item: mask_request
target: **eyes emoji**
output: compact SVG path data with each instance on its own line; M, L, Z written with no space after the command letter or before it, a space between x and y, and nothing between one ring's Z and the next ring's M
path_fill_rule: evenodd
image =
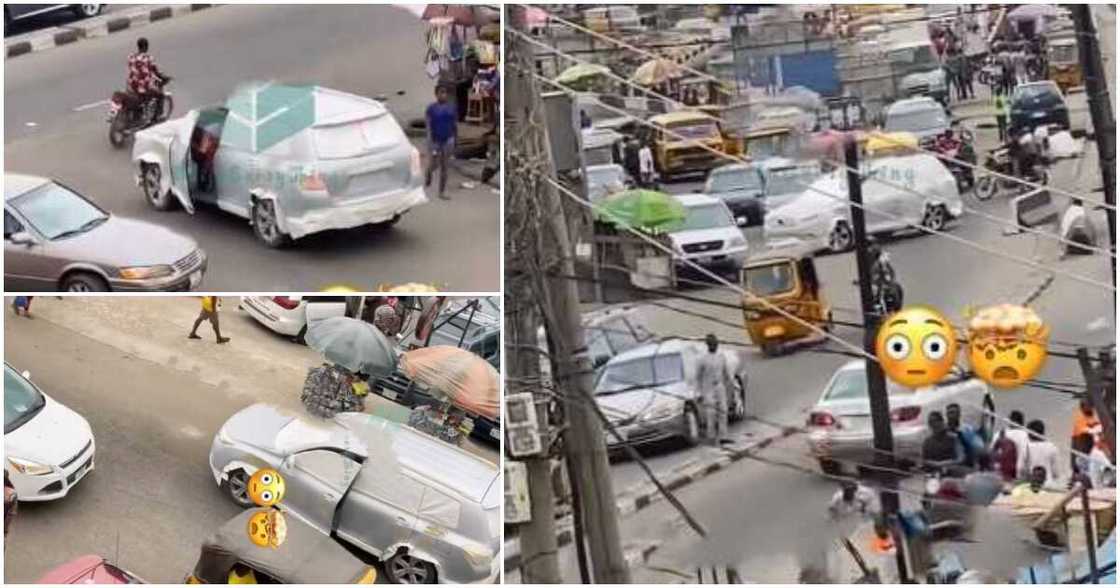
M949 348L948 342L944 336L936 333L924 336L921 343L921 352L927 358L934 361L942 359L947 355ZM904 334L894 334L887 339L885 348L888 356L892 359L900 361L908 357L912 351L910 339Z
M285 482L277 471L270 469L258 470L250 479L248 486L248 493L250 498L256 505L264 507L272 506L281 502L284 496Z
M911 349L911 344L908 337L902 334L894 334L887 339L886 346L886 350L889 357L896 360L901 360L909 356Z

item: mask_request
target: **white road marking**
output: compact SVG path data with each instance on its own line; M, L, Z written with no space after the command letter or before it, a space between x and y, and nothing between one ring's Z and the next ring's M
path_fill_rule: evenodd
M73 108L73 112L78 112L106 105L110 102L107 98L96 102L86 104Z

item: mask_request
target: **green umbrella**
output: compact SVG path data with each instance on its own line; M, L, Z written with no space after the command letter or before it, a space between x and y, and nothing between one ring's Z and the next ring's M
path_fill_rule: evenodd
M657 191L642 189L633 189L614 194L605 199L597 208L596 215L600 220L620 226L629 226L657 233L672 231L682 226L686 218L686 211L683 205L672 195Z
M564 70L554 81L561 84L573 84L585 79L610 73L612 71L607 67L602 65L585 63L575 65Z

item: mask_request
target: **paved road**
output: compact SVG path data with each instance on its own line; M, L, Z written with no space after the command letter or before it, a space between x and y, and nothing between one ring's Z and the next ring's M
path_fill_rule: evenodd
M44 28L71 25L78 23L81 19L72 12L64 10L47 13L16 22L13 26L4 30L5 39L11 41L23 34L39 31ZM124 11L140 5L134 4L109 4L104 6L99 16L107 15Z
M264 402L303 412L297 396L308 368L321 362L320 354L270 332L245 313L236 312L236 299L226 298L220 324L231 343L215 346L208 324L200 328L201 342L184 338L199 307L195 298L41 298L33 302L34 320L5 317L5 360L20 370L28 370L39 387L89 420L98 444L95 470L67 496L51 503L22 503L6 551L5 582L30 583L52 568L81 555L95 553L108 557L150 582L180 583L196 562L201 542L239 510L215 485L206 460L214 434L233 413L253 403ZM466 449L496 463L498 455L491 447L471 444ZM367 403L367 412L381 412L389 402L373 396Z
M158 63L175 77L176 112L223 102L236 84L257 78L299 83L310 82L370 97L386 96L388 107L401 123L420 115L431 98L431 84L421 68L424 26L411 11L391 6L230 5L154 23L136 32L123 32L9 60L5 67L5 170L56 177L118 214L148 220L194 236L210 253L211 265L202 289L222 291L309 291L340 283L370 290L380 283L422 281L461 291L496 291L499 283L499 198L489 187L460 188L463 177L451 176L451 202L436 200L407 214L393 230L381 233L363 228L315 234L283 250L270 250L257 243L246 221L205 207L192 217L181 211L162 213L149 208L135 184L127 150L115 151L107 143L104 105L98 105L124 82L126 58L140 34L149 38Z

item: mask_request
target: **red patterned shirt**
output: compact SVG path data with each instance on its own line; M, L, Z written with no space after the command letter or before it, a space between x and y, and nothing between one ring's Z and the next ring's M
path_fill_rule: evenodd
M144 94L152 90L156 90L155 85L155 68L154 63L150 55L146 53L135 53L130 56L128 60L128 85L131 92L138 94Z

